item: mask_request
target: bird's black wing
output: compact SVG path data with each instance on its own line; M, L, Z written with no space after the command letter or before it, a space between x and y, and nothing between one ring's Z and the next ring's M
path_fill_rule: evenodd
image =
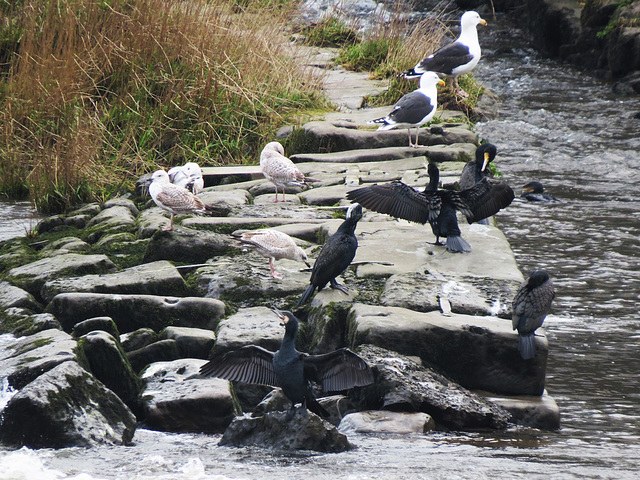
M515 196L513 191L505 182L497 182L484 178L471 188L457 192L454 191L438 192L445 196L454 204L455 208L466 216L468 222L471 223L487 218L495 214L500 210L510 205Z
M459 66L469 63L473 58L468 47L458 42L454 42L443 47L421 61L419 64L420 70L429 71L450 75L453 69Z
M434 106L430 98L418 91L413 91L403 96L395 105L393 110L389 113L388 118L397 123L402 124L416 124L422 121L433 110Z
M349 191L346 195L348 199L376 212L387 214L397 218L401 218L413 222L424 224L428 221L434 221L440 213L441 202L440 197L433 192L427 192L421 193L400 181L396 181L384 184L378 184Z
M253 345L249 345L220 355L213 358L200 368L200 374L204 376L211 376L233 381L238 381L246 383L273 386L279 386L273 366L273 361L274 353L261 347Z
M304 357L304 371L306 379L316 382L322 386L323 391L328 392L345 390L357 386L365 386L371 384L374 380L373 373L366 361L345 347L338 350L325 354L319 355L309 355Z
M531 332L540 327L549 311L555 294L554 288L552 282L548 281L540 286L530 290L525 286L521 287L518 291L512 303L513 310L512 321L513 329L517 329L522 334Z

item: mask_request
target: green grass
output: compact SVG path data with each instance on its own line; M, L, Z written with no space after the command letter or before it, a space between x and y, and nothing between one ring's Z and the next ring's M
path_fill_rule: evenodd
M306 37L305 44L313 46L324 47L340 47L352 44L357 41L357 35L355 31L339 19L335 17L329 17L316 24L302 30L302 32Z

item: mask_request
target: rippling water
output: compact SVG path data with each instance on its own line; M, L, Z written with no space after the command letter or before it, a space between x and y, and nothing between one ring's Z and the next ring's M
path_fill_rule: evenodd
M523 272L542 267L555 279L557 294L552 313L545 323L550 345L547 386L562 411L562 428L555 433L516 428L506 432L438 433L425 436L352 436L357 451L331 455L275 454L253 449L216 447L219 436L175 434L138 430L133 447L0 452L0 479L148 479L165 480L299 478L318 480L341 478L357 480L386 478L427 479L482 479L486 478L531 479L637 479L640 468L640 323L638 313L640 286L640 205L636 196L640 182L640 121L632 118L640 109L640 99L611 96L610 87L565 66L538 58L525 48L497 56L491 55L489 33L480 41L489 44L476 75L499 96L499 118L478 125L478 134L499 146L498 164L506 180L516 188L532 180L541 180L548 192L563 200L562 204L541 206L518 201L497 216L501 228L508 237ZM6 477L9 466L22 465L16 476ZM493 40L504 38L499 32Z

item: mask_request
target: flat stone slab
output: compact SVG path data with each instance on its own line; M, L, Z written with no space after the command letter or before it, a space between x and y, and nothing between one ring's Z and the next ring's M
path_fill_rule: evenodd
M167 326L182 326L215 330L220 319L225 313L225 305L221 301L209 298L142 295L89 293L62 293L55 296L46 308L47 312L52 313L60 322L67 331L71 330L75 324L89 318L101 316L108 316L113 319L121 333L131 332L138 329L147 327L159 332Z
M46 282L42 288L42 296L48 304L59 293L80 292L161 295L182 296L187 294L187 287L177 268L167 261L162 260L132 267L116 273L97 275L87 275L76 277L56 279Z
M523 360L519 354L517 333L513 331L511 321L497 318L454 314L446 316L438 312L421 313L403 308L353 304L353 331L354 345L370 344L410 356L418 356L427 364L436 366L445 374L466 388L483 390L510 395L541 395L544 389L548 344L543 329L538 329L536 335L536 357L531 360Z
M15 307L27 309L37 313L42 311L42 307L30 293L11 284L5 281L0 281L0 308L5 309Z
M63 277L96 274L110 273L115 271L119 268L105 255L84 255L72 253L68 253L49 258L45 258L22 266L11 269L8 273L8 279L37 297L40 293L40 290L46 281Z
M485 392L476 392L492 402L497 404L512 414L512 421L520 425L545 430L556 430L560 428L560 411L556 402L545 390L542 396L500 396Z
M338 429L341 433L348 434L352 433L369 434L421 434L429 432L435 428L435 423L430 415L422 412L414 413L384 411L379 410L357 412L346 415L339 424Z
M136 219L131 210L130 207L122 205L115 205L109 208L106 208L92 218L87 223L87 227L98 226L106 228L125 227L133 226Z
M218 329L216 345L212 353L218 354L237 349L247 345L257 345L272 351L278 350L284 334L284 327L280 326L281 321L269 308L263 307L241 308L235 315L221 321Z

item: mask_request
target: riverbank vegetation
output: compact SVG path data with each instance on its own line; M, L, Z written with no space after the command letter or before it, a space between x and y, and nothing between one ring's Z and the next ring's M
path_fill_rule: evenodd
M290 0L261 0L253 3L240 0L194 0L190 2L166 2L162 0L25 0L0 4L0 10L6 19L0 30L0 194L8 196L31 196L40 212L59 212L79 202L103 199L120 189L129 188L139 175L161 166L167 167L192 161L207 165L256 161L260 147L290 115L304 110L327 108L316 81L307 72L301 72L292 55L281 47L286 40L285 24L298 3Z

